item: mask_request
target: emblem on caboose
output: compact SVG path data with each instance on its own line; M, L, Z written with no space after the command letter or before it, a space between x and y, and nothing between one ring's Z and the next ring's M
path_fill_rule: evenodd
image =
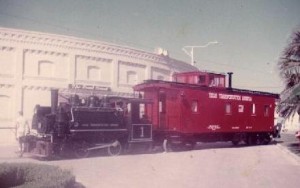
M206 128L212 130L214 131L217 130L221 128L220 125L210 125Z

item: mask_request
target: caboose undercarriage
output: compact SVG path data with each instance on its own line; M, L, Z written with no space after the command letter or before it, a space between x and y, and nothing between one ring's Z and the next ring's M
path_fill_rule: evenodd
M199 142L203 143L214 142L232 142L233 145L236 146L243 143L249 146L254 145L262 145L269 144L272 139L272 132L251 132L245 133L247 132L225 133L221 132L217 133L204 133L196 134L186 133L171 131L155 131L153 139L156 145L163 145L164 151L172 151L189 150L193 149L195 145Z

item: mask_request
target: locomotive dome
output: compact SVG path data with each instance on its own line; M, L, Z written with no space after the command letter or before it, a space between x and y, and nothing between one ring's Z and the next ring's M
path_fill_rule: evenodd
M16 116L16 112L22 110L26 118L30 121L36 104L43 105L50 105L50 88L56 88L63 92L67 93L77 88L85 89L91 92L96 90L104 95L131 96L133 92L132 87L137 84L149 79L166 80L172 80L172 73L198 70L193 66L182 61L171 58L167 52L159 53L161 50L152 53L129 47L95 40L91 40L67 36L6 28L0 28L0 62L1 66L0 73L0 126L2 129L8 127L13 127L13 122Z

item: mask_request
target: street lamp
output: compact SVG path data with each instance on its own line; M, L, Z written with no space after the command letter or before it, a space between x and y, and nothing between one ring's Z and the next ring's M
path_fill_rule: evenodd
M204 48L210 45L214 44L218 44L218 41L211 41L213 42L209 42L205 45L199 46L185 46L181 49L190 57L191 57L191 65L195 66L193 65L195 65L194 60L194 48ZM187 50L190 49L190 51Z

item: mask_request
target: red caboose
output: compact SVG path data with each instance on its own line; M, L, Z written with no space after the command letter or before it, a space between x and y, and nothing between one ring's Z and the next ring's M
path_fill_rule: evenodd
M228 87L225 87L226 83L225 74L221 74L197 71L197 72L178 73L173 75L173 82L154 80L148 80L141 84L135 86L133 90L144 93L144 98L153 100L154 114L148 110L144 110L153 121L153 134L154 140L161 144L164 142L173 149L182 148L182 146L191 147L197 142L231 141L235 145L242 141L250 145L263 143L266 144L270 142L273 131L274 123L274 117L275 101L279 95L271 93L231 88L231 73L229 73L229 78Z

